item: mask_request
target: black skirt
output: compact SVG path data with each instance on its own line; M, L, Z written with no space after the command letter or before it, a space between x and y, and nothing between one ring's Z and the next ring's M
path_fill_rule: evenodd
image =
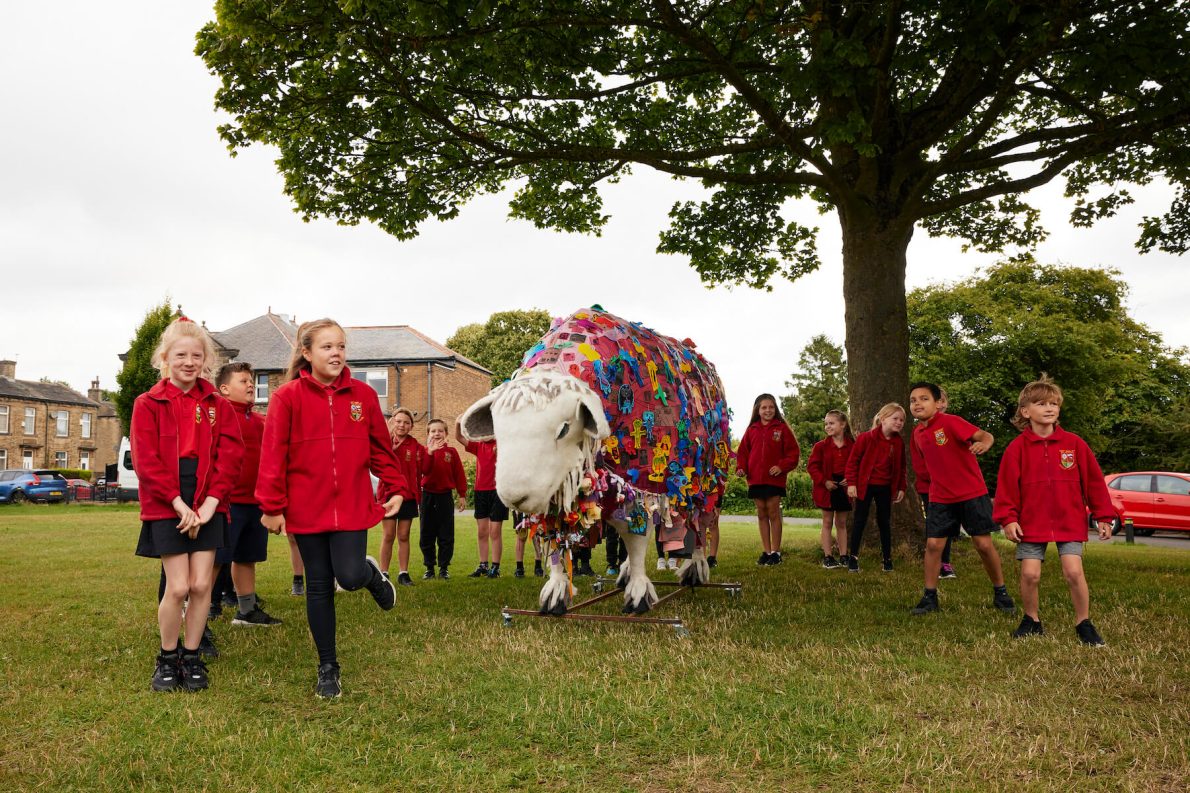
M846 491L845 487L840 486L830 491L831 511L840 512L846 512L851 510L851 503ZM835 475L832 480L838 483L843 479L843 475Z
M779 497L784 498L786 494L786 488L767 484L755 484L748 487L748 496L753 499L767 499L775 497Z
M201 526L196 537L192 540L187 533L178 532L179 518L143 521L135 553L140 557L159 558L166 555L184 554L223 548L228 544L226 520L222 513L216 512L208 523ZM193 503L197 485L197 458L184 458L179 460L179 486L181 498L188 504Z

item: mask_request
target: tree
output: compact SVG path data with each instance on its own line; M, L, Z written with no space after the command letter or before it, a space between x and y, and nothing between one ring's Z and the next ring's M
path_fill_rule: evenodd
M554 1L435 3L364 0L265 3L224 0L198 36L197 51L221 82L215 103L232 117L219 131L232 151L258 142L277 146L286 191L304 216L373 222L399 238L413 237L426 218L450 219L474 196L515 185L510 214L550 228L596 234L606 222L598 187L643 167L702 182L707 197L674 205L658 250L687 256L704 281L766 287L777 277L795 279L819 266L813 230L785 217L788 202L805 198L834 213L841 225L849 400L856 415L872 415L882 402L903 398L909 377L905 286L906 250L914 230L963 238L981 251L1031 246L1046 235L1024 193L1064 175L1075 225L1088 225L1133 201L1125 187L1163 177L1178 189L1168 213L1144 219L1138 246L1182 253L1190 244L1190 71L1190 4L1169 0L939 0L931 3L752 0Z
M461 326L446 342L447 346L492 371L492 383L493 387L510 378L514 371L521 365L525 352L535 344L550 328L551 318L548 312L540 309L495 312L484 324L476 323Z
M786 383L787 387L794 389L793 393L782 398L782 411L787 422L794 431L806 460L812 445L824 437L823 420L827 410L848 411L846 365L843 349L821 334L813 337L799 355L798 368ZM854 432L864 430L868 425L863 421L858 421L849 416Z
M163 303L148 310L142 322L135 332L128 349L123 367L116 378L119 389L115 394L113 400L120 421L123 435L129 434L133 403L138 396L151 388L160 378L159 372L152 362L152 355L164 330L177 315L168 297Z
M948 388L951 410L995 435L995 446L979 460L986 477L993 482L1004 447L1018 432L1010 423L1021 387L1044 372L1052 376L1065 392L1061 420L1065 427L1083 436L1096 452L1105 470L1141 470L1184 459L1190 432L1187 424L1174 425L1190 403L1190 364L1184 360L1185 351L1165 348L1160 336L1128 316L1124 304L1128 288L1114 271L1039 265L1026 257L1001 263L982 274L953 285L938 285L912 291L908 297L913 377L937 382Z

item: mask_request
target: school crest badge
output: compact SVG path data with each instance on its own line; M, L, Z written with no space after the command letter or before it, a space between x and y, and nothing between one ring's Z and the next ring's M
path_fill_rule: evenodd
M448 463L452 462L452 455L450 451L446 451L444 455L444 460Z
M1071 449L1060 449L1060 464L1063 469L1072 469L1075 465L1075 450Z
M937 446L945 446L948 442L948 437L946 434L944 429L940 428L934 431L934 439Z
M208 417L210 425L214 426L216 422L216 418L217 412L215 406L209 406L208 409Z
M357 422L362 421L363 416L362 407L362 403L359 401L352 401L350 405L350 416L352 420Z
M195 415L194 419L196 424L202 423L203 417L201 405L197 404L195 406Z
M772 440L775 442L780 442L782 437L781 429L775 429L772 434Z

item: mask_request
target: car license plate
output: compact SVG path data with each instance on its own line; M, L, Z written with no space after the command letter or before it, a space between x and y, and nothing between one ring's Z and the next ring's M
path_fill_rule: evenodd
M59 496L63 495L63 491L51 491L51 495L55 496Z

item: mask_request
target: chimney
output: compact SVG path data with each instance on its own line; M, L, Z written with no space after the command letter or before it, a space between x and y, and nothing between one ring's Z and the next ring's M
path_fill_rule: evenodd
M88 399L97 403L102 401L102 395L101 390L99 387L99 378L97 377L91 382L91 386L88 392Z
M4 377L15 380L15 372L16 362L12 360L0 360L0 377Z

